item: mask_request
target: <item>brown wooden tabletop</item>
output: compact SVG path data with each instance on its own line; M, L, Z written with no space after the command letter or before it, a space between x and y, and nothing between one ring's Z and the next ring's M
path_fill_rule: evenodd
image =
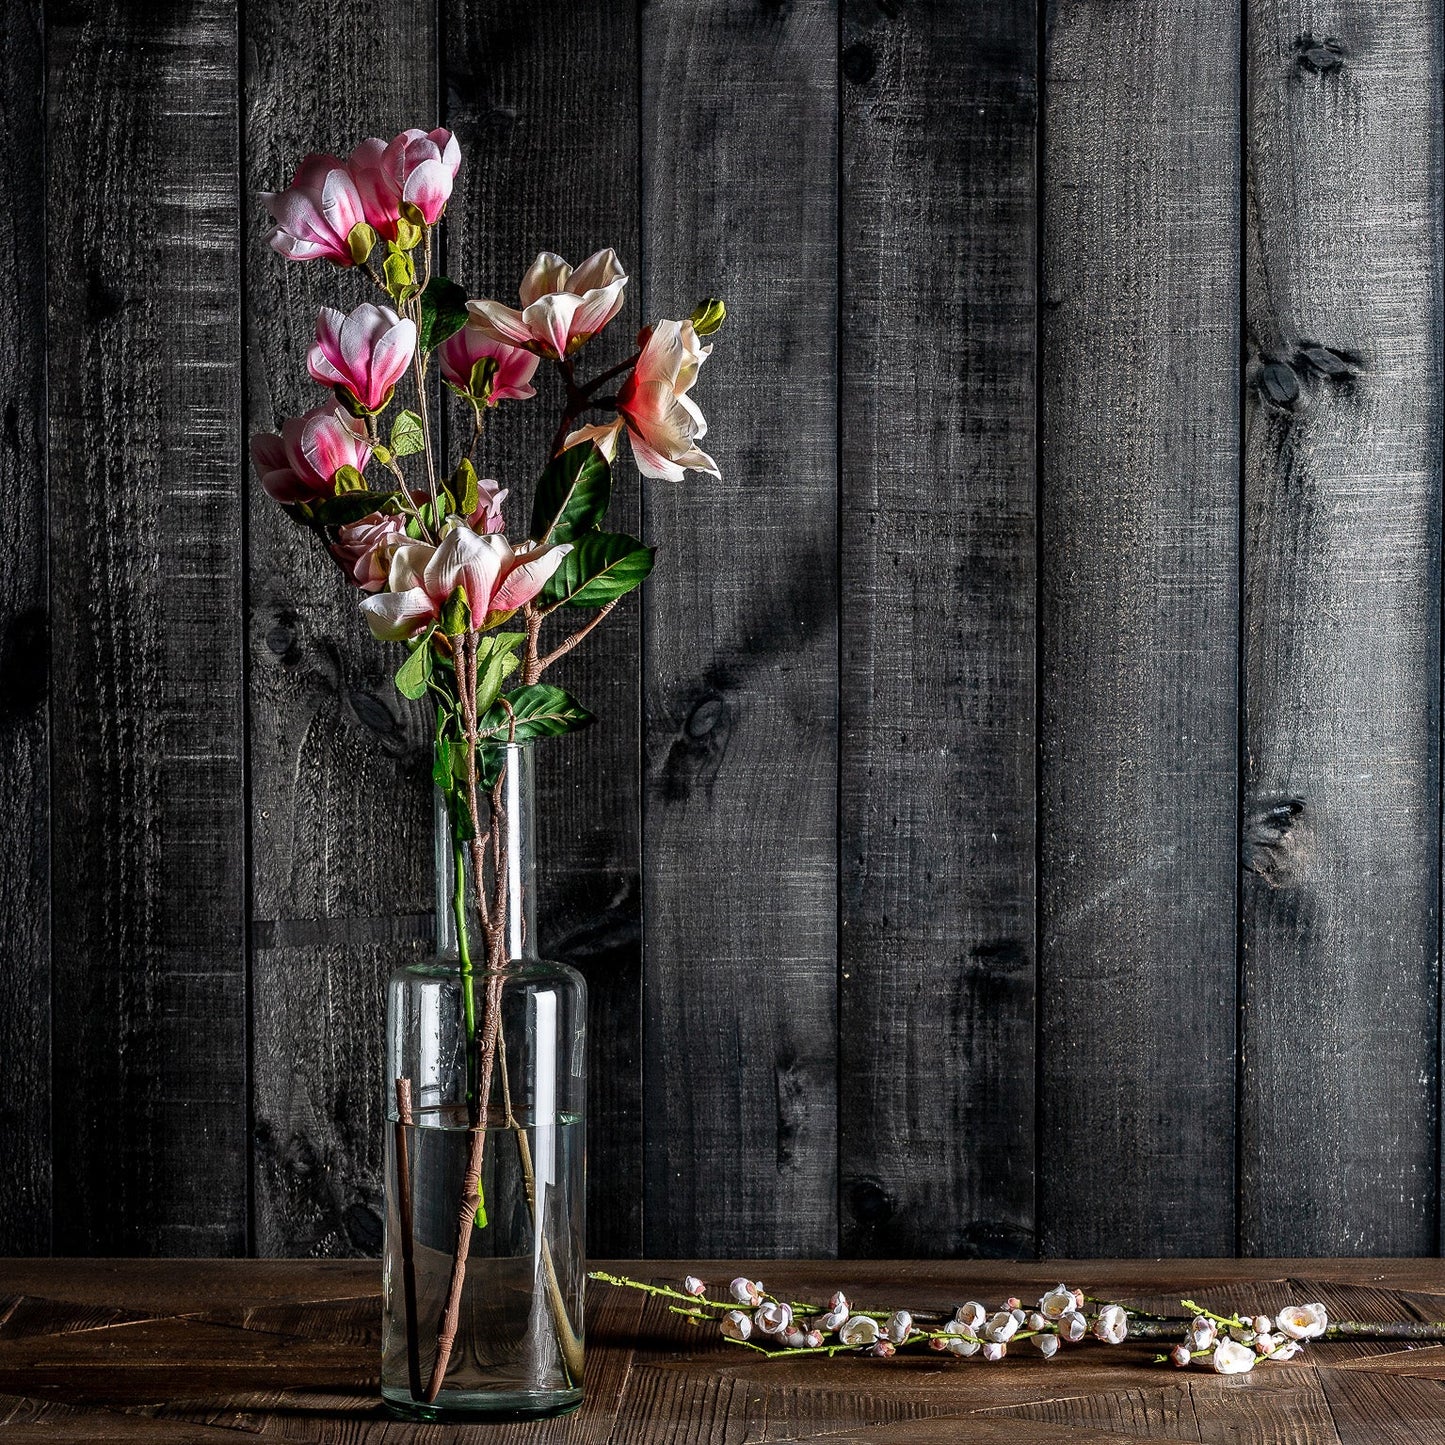
M1081 1345L1048 1362L1029 1349L996 1364L929 1354L892 1359L768 1360L691 1327L635 1293L594 1285L589 1296L587 1402L570 1418L533 1424L473 1427L411 1425L388 1420L378 1406L379 1266L372 1261L0 1261L0 1440L222 1442L250 1435L289 1441L390 1442L471 1441L701 1442L828 1441L829 1445L975 1442L1248 1441L1262 1445L1445 1440L1445 1345L1363 1341L1311 1345L1298 1360L1231 1377L1152 1365L1155 1344ZM1335 1319L1445 1319L1445 1261L1216 1261L1194 1262L784 1262L701 1266L710 1282L749 1272L777 1292L810 1299L839 1286L864 1307L943 1306L975 1297L989 1303L1064 1279L1088 1292L1163 1313L1186 1294L1215 1309L1269 1310L1286 1302L1322 1300ZM654 1261L598 1267L672 1283L684 1269Z

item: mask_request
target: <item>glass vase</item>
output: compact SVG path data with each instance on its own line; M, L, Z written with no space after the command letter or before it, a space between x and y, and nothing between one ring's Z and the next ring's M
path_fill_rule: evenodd
M563 1413L581 1404L583 1386L585 984L573 969L535 956L532 747L517 743L489 747L474 829L459 790L440 795L437 811L437 957L395 971L389 983L386 1068L387 1134L382 1393L389 1412L413 1420L538 1418ZM478 898L476 864L480 863L484 893Z

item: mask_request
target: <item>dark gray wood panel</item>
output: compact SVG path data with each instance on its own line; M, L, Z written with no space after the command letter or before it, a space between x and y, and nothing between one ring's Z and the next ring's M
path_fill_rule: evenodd
M854 2L844 18L841 383L842 541L840 1122L842 1241L845 1253L923 1255L1032 1253L1034 1238L1034 460L1036 35L1034 3L894 8Z
M645 7L642 32L642 163L646 317L685 317L706 294L722 294L731 313L693 394L709 420L708 442L724 475L645 486L645 535L661 549L644 601L646 1037L648 1252L725 1254L763 1237L777 1253L831 1252L836 1246L836 739L837 701L836 199L837 11L822 0L779 6L673 0Z
M398 649L373 642L357 608L358 595L308 535L296 529L252 479L249 483L250 563L248 616L252 874L255 1249L262 1254L330 1255L377 1252L381 1244L384 980L391 969L432 946L433 868L431 844L430 721L393 690ZM265 247L267 219L255 193L285 187L303 153L319 149L347 154L359 139L437 123L433 7L418 0L370 0L338 7L267 3L245 10L247 431L266 430L325 399L305 371L319 306L350 308L377 295L363 276L324 263L288 263Z
M554 250L575 264L610 245L632 271L631 298L609 329L582 354L580 375L584 378L626 357L641 321L637 159L638 57L635 5L618 0L579 6L560 0L452 0L443 16L447 118L468 157L448 223L449 272L474 295L516 304L517 284L538 250ZM589 987L589 1246L596 1253L631 1254L642 1248L641 951L639 692L641 598L632 597L556 669L556 679L595 712L599 724L586 732L542 747L537 754L539 925L543 952L582 969ZM478 457L482 470L513 490L507 511L514 536L526 526L528 502L564 401L561 382L544 363L535 380L538 398L494 411ZM639 526L640 486L626 463L619 468L609 527L635 534ZM453 413L458 426L470 428L469 413Z
M1440 565L1442 244L1441 229L1441 11L1435 0L1321 6L1254 0L1248 23L1249 212L1245 640L1246 751L1242 915L1245 1002L1241 1244L1249 1252L1413 1254L1437 1247Z
M52 619L54 1040L56 1249L73 1253L214 1254L244 1251L247 1225L246 1117L247 1111L241 664L241 523L237 55L234 7L213 0L176 8L66 4L47 15L50 521Z
M0 845L7 864L0 872L0 971L6 980L7 1003L0 1011L0 1057L6 1061L7 1086L0 1107L0 1253L47 1254L51 1239L50 947L47 513L45 491L45 231L44 227L45 161L44 63L40 0L25 0L0 9L0 152L11 159L0 178L0 410L3 420L0 466L0 689Z
M1234 1116L1239 277L1239 22L1233 0L1191 0L1175 5L1058 0L1046 41L1041 359L1040 798L1040 1238L1045 1253L1230 1253L1234 1246Z

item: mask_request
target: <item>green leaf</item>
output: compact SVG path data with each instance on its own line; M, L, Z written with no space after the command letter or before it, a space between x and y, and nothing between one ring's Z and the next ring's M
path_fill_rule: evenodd
M389 293L400 302L411 298L415 293L415 270L411 257L393 243L388 243L388 254L383 266L383 271Z
M566 542L594 528L605 514L611 495L610 466L603 454L591 440L569 447L548 465L538 482L529 533L537 542Z
M366 483L361 473L355 466L343 465L337 469L333 476L334 493L338 495L366 491Z
M546 605L565 603L576 607L599 607L617 599L638 586L652 570L656 550L627 535L595 532L576 538L571 551L544 587L540 600Z
M393 492L379 492L363 490L343 492L331 498L322 500L315 505L314 514L318 522L326 526L340 526L383 509L397 494Z
M377 241L377 234L371 226L363 221L353 226L347 237L349 253L353 264L361 265L368 259Z
M483 715L495 704L505 680L520 664L520 660L510 650L495 650L486 661L485 666L479 665L477 684L477 712Z
M465 589L458 584L453 590L441 610L439 625L443 634L448 637L458 637L467 631L471 620L470 609Z
M479 505L479 487L477 473L470 460L463 458L452 477L452 489L457 500L457 510L460 515L469 518Z
M415 644L409 656L402 664L395 675L395 685L400 695L413 700L424 696L433 669L433 657L430 642L432 628L427 631Z
M500 364L495 357L482 357L473 365L469 378L467 394L469 398L479 403L486 403L489 399L493 382Z
M396 244L401 250L411 252L422 239L422 227L403 214L398 217L396 225Z
M390 440L391 450L395 456L400 457L422 452L425 446L424 434L421 419L418 414L406 409L395 420L392 427Z
M505 696L515 720L515 740L521 741L534 738L556 736L585 727L594 717L562 688L540 683L518 689ZM512 738L512 717L498 699L478 721L479 741L506 742Z
M428 353L459 330L468 321L467 297L464 289L448 277L434 275L421 294L421 319L419 342L423 352Z

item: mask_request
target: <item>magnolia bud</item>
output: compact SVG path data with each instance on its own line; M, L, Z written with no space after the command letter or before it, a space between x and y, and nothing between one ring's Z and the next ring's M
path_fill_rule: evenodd
M759 1284L745 1277L737 1277L730 1282L729 1290L733 1298L740 1303L751 1305L755 1305L761 1302L762 1296L761 1289Z
M887 1339L880 1339L870 1346L867 1353L872 1356L882 1358L892 1357L896 1352L896 1346Z
M745 1312L738 1310L729 1312L719 1323L720 1331L725 1338L741 1341L748 1340L752 1332L752 1321Z
M701 302L695 309L690 318L695 332L700 337L712 335L720 329L726 317L726 309L722 299L710 297Z
M1038 1311L1028 1313L1024 1322L1028 1329L1035 1332L1043 1330L1048 1322L1043 1314Z
M955 1315L955 1320L971 1331L976 1332L982 1325L987 1317L987 1312L981 1304L976 1302L969 1302L959 1307Z
M907 1340L912 1328L912 1316L907 1310L899 1310L894 1313L885 1324L884 1328L888 1338L894 1345L902 1344Z
M999 1361L1005 1357L1007 1346L1005 1342L988 1341L982 1347L983 1358L987 1361L992 1362Z
M770 1335L780 1335L792 1325L792 1310L788 1304L780 1302L770 1302L759 1305L754 1313L753 1322L759 1332Z
M1184 1368L1189 1366L1192 1358L1192 1353L1187 1344L1177 1344L1170 1349L1169 1356L1170 1361L1175 1367Z
M706 1292L706 1284L699 1277L688 1275L683 1282L683 1289L685 1293L695 1296L703 1296Z
M1060 1337L1065 1342L1074 1343L1083 1339L1088 1327L1086 1317L1077 1311L1067 1311L1058 1322Z
M1052 1358L1058 1351L1061 1345L1057 1336L1050 1332L1033 1336L1033 1343L1045 1359Z

